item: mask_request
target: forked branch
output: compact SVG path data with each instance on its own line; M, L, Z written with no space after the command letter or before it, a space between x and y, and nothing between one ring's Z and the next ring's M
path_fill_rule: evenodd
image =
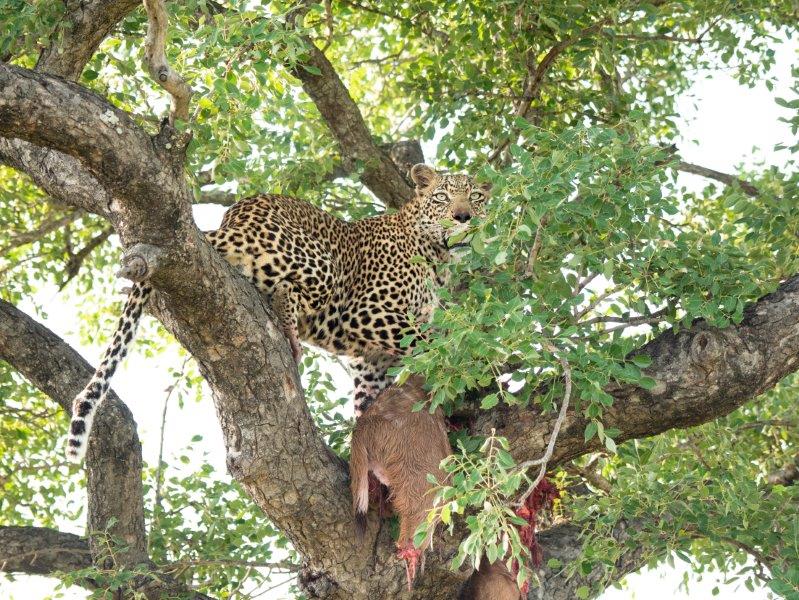
M190 100L192 95L192 89L185 81L168 63L165 50L166 35L168 30L168 17L163 0L142 0L148 17L148 27L144 49L144 64L153 79L172 96L172 107L169 118L170 125L174 125L175 120L188 121Z

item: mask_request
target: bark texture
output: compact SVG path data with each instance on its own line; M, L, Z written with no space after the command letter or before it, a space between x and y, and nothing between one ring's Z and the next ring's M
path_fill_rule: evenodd
M77 80L83 70L84 66L90 59L101 42L109 34L116 23L140 4L139 0L96 0L92 2L81 0L66 0L65 5L65 17L59 28L59 33L62 37L60 44L47 46L43 49L36 66L37 70L58 75L71 80Z
M86 540L75 535L46 528L9 526L0 528L0 571L46 575L56 571L72 571L92 566L91 555Z

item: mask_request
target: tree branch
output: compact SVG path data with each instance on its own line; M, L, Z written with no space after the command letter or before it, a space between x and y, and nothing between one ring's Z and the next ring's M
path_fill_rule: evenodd
M99 45L117 23L139 4L139 0L86 0L79 2L67 2L67 12L51 37L51 44L42 51L36 66L37 71L53 74L69 80L76 80ZM111 199L108 193L90 173L74 158L53 150L42 148L19 139L0 139L0 162L13 167L28 174L36 184L58 202L79 206L91 212L108 216L108 206Z
M5 526L0 528L0 571L44 575L51 574L58 571L65 572L83 569L91 566L92 562L88 544L85 539L75 535L46 528L36 527Z
M714 328L700 320L676 335L670 331L663 333L634 353L650 356L652 364L644 373L656 381L650 391L631 385L614 384L605 388L614 398L614 404L604 410L603 419L604 427L619 429L617 443L628 439L652 436L671 429L694 426L727 414L777 384L783 377L799 368L799 276L794 276L780 285L779 289L747 307L742 323L722 329ZM477 415L476 431L486 434L493 428L510 440L514 455L521 459L539 455L545 448L556 419L552 413L543 414L536 408L500 407ZM560 432L551 464L559 464L600 447L598 438L585 443L584 431L589 421L575 411L569 411Z
M321 50L308 37L303 36L308 53L299 64L289 66L290 73L300 80L305 91L312 99L339 145L346 169L353 171L357 163L363 165L361 180L380 200L390 207L397 208L412 197L413 189L403 177L395 164L381 148L375 144L359 110L333 66ZM288 27L293 27L301 14L296 14L288 20Z
M525 118L533 102L539 97L545 76L555 61L566 49L602 28L610 19L606 17L597 21L573 35L561 40L551 47L540 61L536 64L533 55L528 55L528 70L524 80L521 98L516 104L514 112L515 117ZM495 162L513 140L512 135L505 138L488 157L488 162ZM518 132L514 124L514 133Z
M65 268L66 274L66 278L61 284L59 289L63 289L73 278L77 276L83 263L90 254L99 246L104 243L113 232L113 228L109 226L94 237L82 248L76 253L71 255Z
M136 425L129 409L111 390L106 400L100 407L87 454L89 511L88 520L89 531L104 531L112 517L118 520L110 532L124 539L130 548L117 557L124 564L137 564L148 561L144 524L143 495L141 479L141 449L136 430ZM61 406L67 413L71 412L72 399L79 393L94 370L77 352L51 331L0 298L0 357Z
M42 189L57 204L78 207L89 212L106 217L110 216L108 208L111 201L111 196L77 159L57 151L40 147L19 139L9 139L0 137L0 162L28 175L38 187Z
M144 49L144 64L154 81L168 92L172 97L172 108L169 119L170 124L174 125L175 120L188 121L189 115L189 105L193 90L175 70L171 68L166 57L165 45L168 28L168 16L163 0L143 0L148 19L148 26Z
M584 543L585 527L568 523L557 525L536 535L545 553L545 561L539 573L542 588L530 590L529 598L539 598L549 600L571 600L578 597L577 590L584 585L590 589L604 588L603 581L607 574L601 567L594 568L587 574L580 571L573 573L566 566L582 557ZM642 546L629 547L625 545L635 531L642 529L642 523L637 521L626 521L622 520L613 528L612 535L620 547L626 549L615 562L613 577L617 582L625 576L642 568L650 557L646 555ZM550 568L546 563L551 559L559 560L561 566Z
M732 175L683 161L681 161L676 165L676 169L685 172L716 180L729 186L735 185L739 186L744 193L751 197L756 197L760 196L760 192L755 186L748 182Z
M22 232L12 237L10 241L4 247L0 248L0 256L12 250L36 241L40 240L50 233L70 223L79 218L81 214L81 210L71 210L68 212L59 216L50 215L37 227L33 230Z
M95 95L62 80L0 64L0 134L13 134L67 151L89 167L114 193L110 216L126 248L138 243L159 251L158 265L147 265L156 294L150 307L196 360L212 391L222 426L228 457L228 468L253 499L313 566L331 572L342 589L352 591L363 584L362 570L373 560L370 546L357 544L346 525L351 515L345 464L325 446L308 410L287 341L273 321L257 291L206 243L191 218L191 196L180 168L171 164L171 156L158 152L163 139L151 140L122 114ZM395 561L385 560L383 569L401 590L404 570ZM92 440L105 439L98 428ZM381 551L390 556L389 544ZM107 452L110 461L116 453Z
M58 78L9 65L0 65L0 136L17 137L38 145L48 147L77 158L110 192L124 195L149 193L153 198L161 194L157 192L173 174L168 173L149 135L136 125L128 114L114 107L98 96L82 87ZM102 208L95 206L96 213Z
M101 42L111 31L115 25L139 4L139 0L104 0L82 1L71 0L66 2L67 12L59 26L57 33L52 38L59 41L46 47L41 53L35 70L55 74L70 80L77 80L84 68Z

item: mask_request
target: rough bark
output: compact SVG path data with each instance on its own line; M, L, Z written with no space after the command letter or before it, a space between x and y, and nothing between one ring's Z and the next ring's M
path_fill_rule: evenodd
M65 15L58 32L61 37L60 43L50 45L43 49L36 66L36 70L58 75L71 80L77 80L86 64L90 59L101 42L111 31L115 24L140 4L139 0L94 0L90 2L83 0L68 0L65 4Z
M139 0L69 0L65 5L65 14L52 37L52 43L43 49L37 62L36 70L72 80L77 79L103 39L107 36L115 25L139 4ZM11 135L7 138L0 138L0 163L9 165L28 174L35 182L56 201L82 207L108 217L107 207L111 199L110 195L86 169L74 158L54 150L33 145Z
M0 70L0 135L11 133L74 154L118 195L111 206L111 218L126 247L141 243L158 249L162 260L152 271L151 281L159 293L155 306L160 318L197 360L213 392L227 446L229 468L255 500L316 568L333 571L341 585L356 586L368 553L350 538L346 467L324 445L309 414L285 338L273 324L258 293L207 245L191 219L190 196L180 169L173 169L172 155L163 150L167 137L151 139L122 114L113 122L113 136L103 120L116 113L98 97L69 82L3 65ZM69 124L58 133L50 130L61 117ZM79 131L64 131L80 118ZM403 574L396 568L398 583Z
M570 576L566 566L580 558L582 551L582 537L585 533L584 527L578 527L569 523L558 525L538 534L538 541L544 549L546 562L551 559L558 559L562 566L552 570L544 564L538 574L541 581L541 587L530 591L528 598L532 599L545 598L549 600L572 600L578 597L576 593L580 587L585 586L592 590L603 589L607 584L604 579L609 575L599 567L587 574L579 573ZM650 557L646 555L645 548L639 546L626 549L615 563L612 577L613 581L619 581L625 576L642 568ZM620 521L613 529L612 536L621 547L642 524L638 522Z
M0 528L0 571L46 575L58 571L68 572L92 566L91 555L86 540L78 536L46 528L8 526Z

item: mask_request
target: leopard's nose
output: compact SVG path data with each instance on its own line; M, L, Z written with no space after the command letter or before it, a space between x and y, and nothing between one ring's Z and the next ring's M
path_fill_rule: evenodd
M455 220L461 223L465 223L470 220L471 216L472 215L468 212L464 211L458 211L460 212L456 212L453 216Z

